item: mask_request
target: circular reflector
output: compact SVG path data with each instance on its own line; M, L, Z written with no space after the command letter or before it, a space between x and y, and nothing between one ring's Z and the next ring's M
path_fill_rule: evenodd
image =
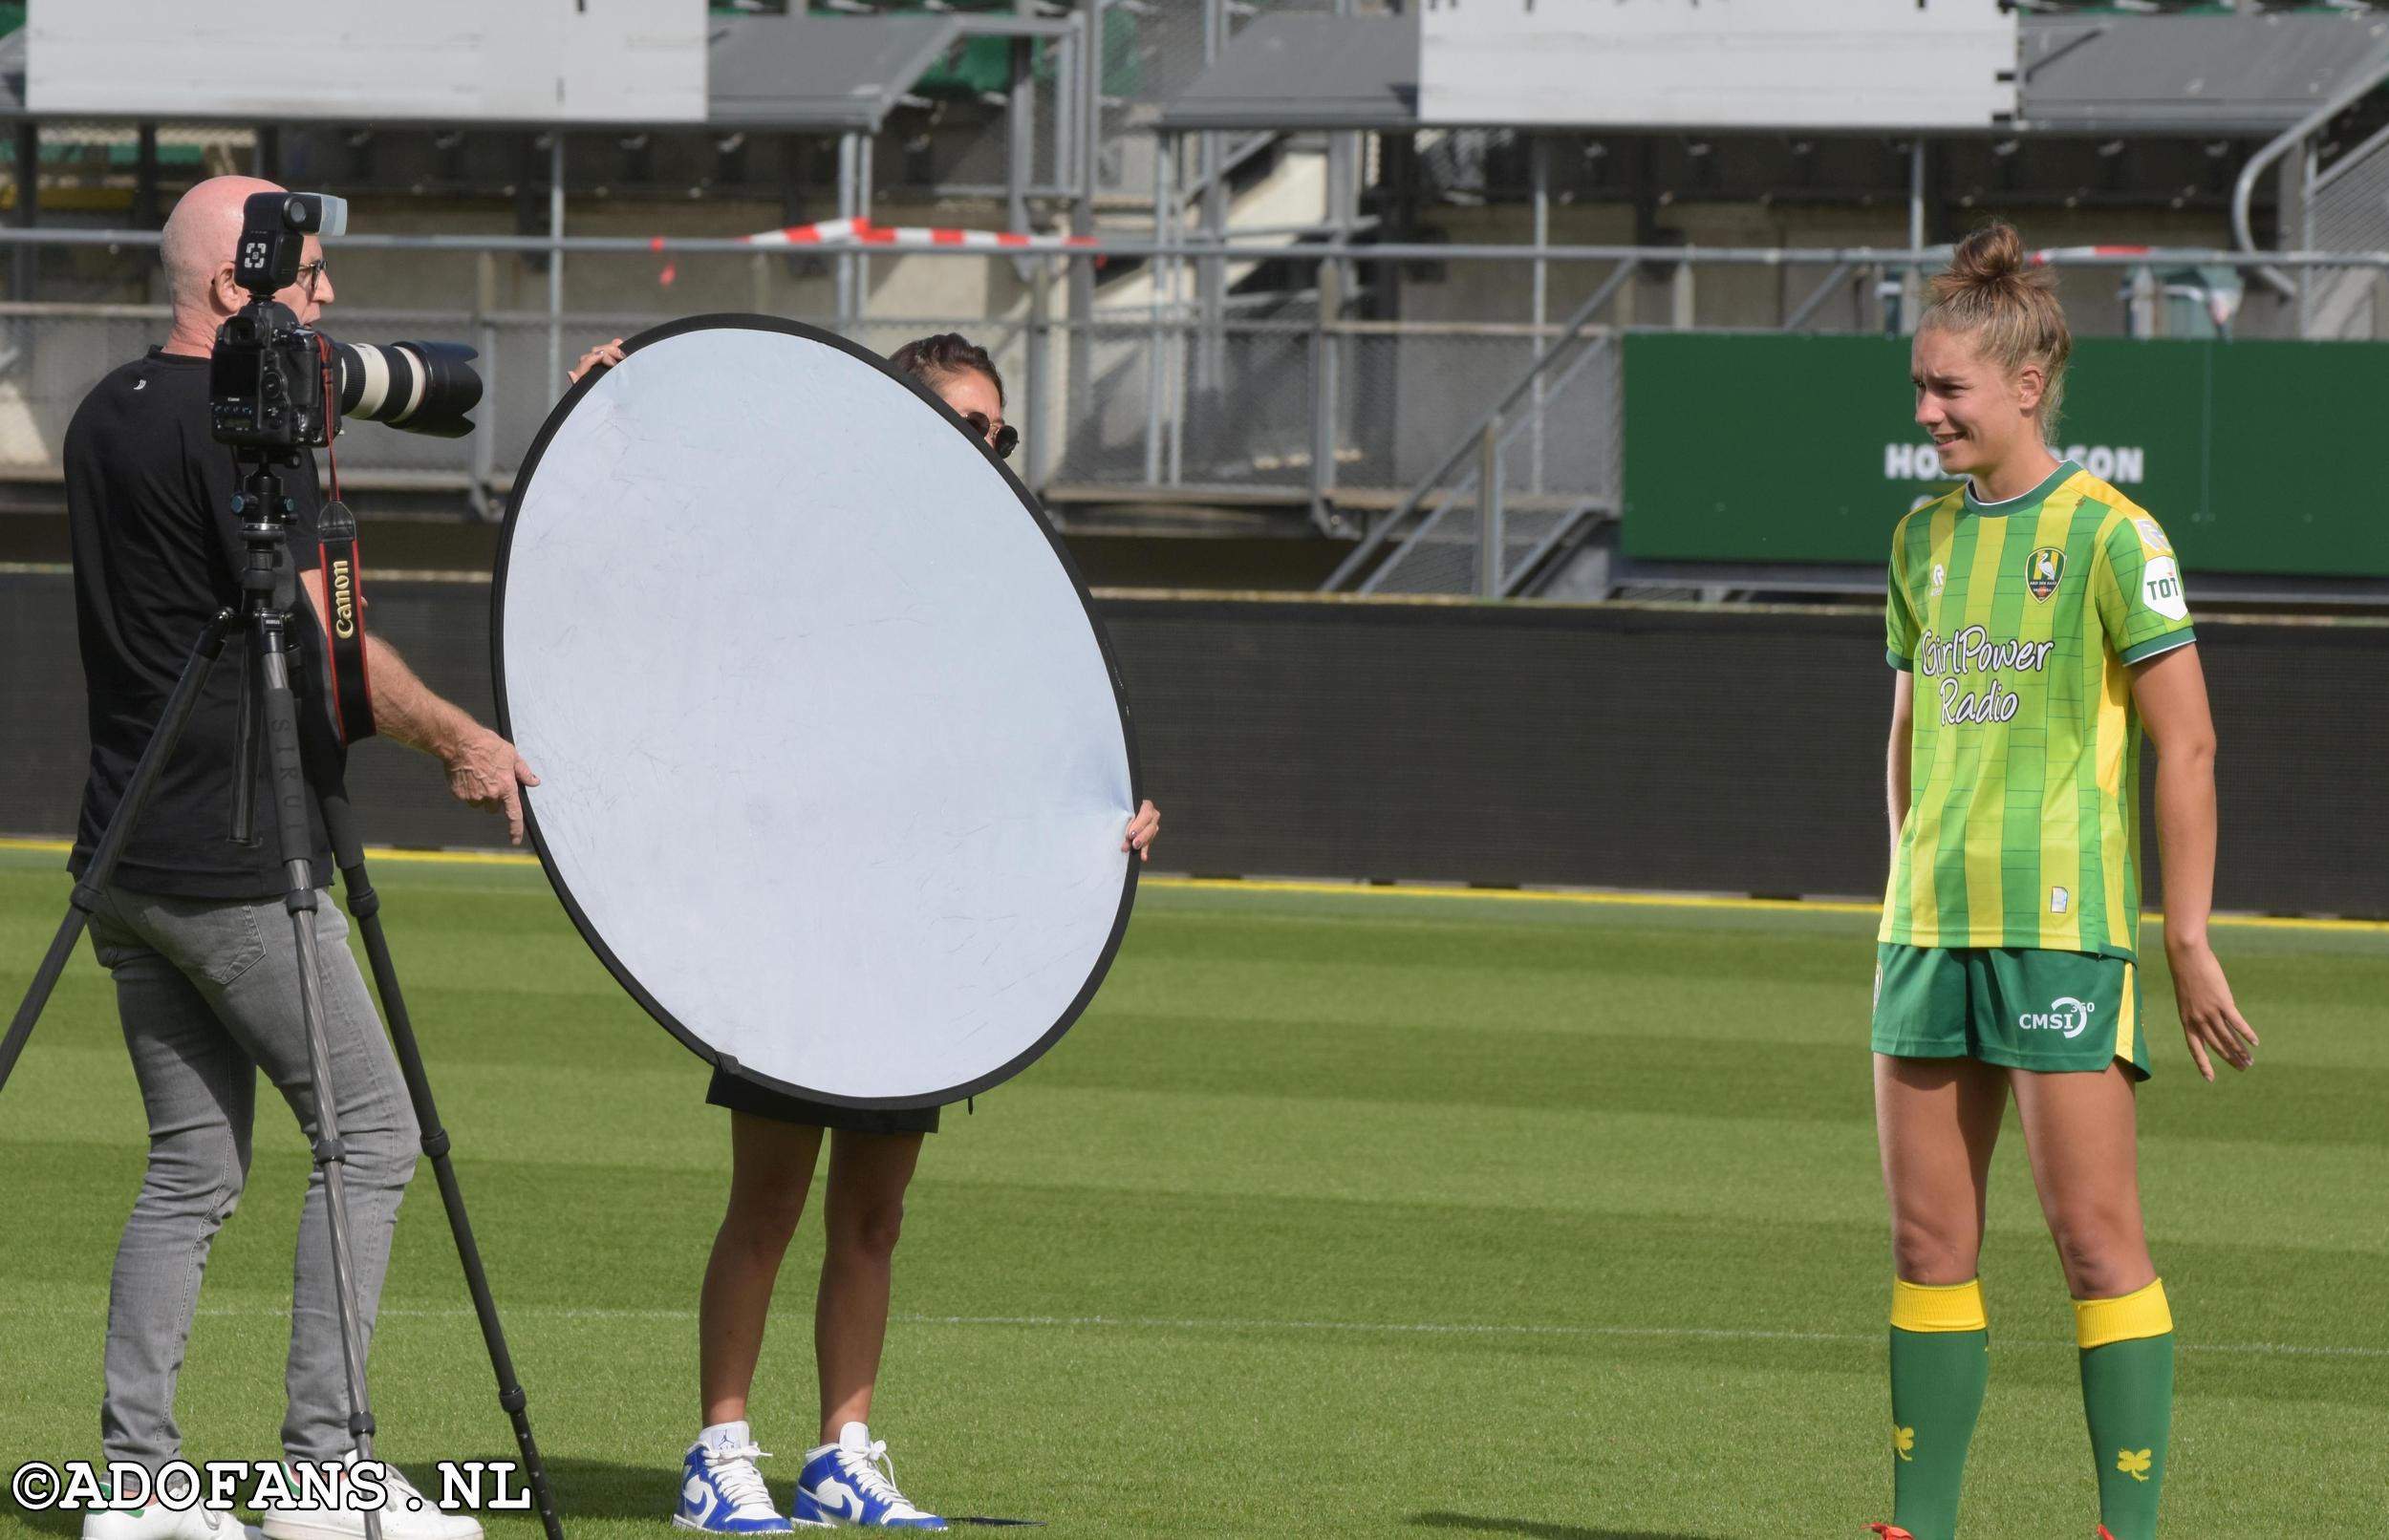
M694 317L639 334L620 364L583 379L552 412L519 474L500 545L493 626L500 723L542 780L527 796L532 839L552 883L586 939L633 996L698 1055L753 1080L826 1102L910 1107L958 1101L1019 1071L1060 1037L1094 994L1127 925L1137 871L1121 835L1137 801L1133 748L1116 668L1087 592L1025 491L936 397L843 338L773 317Z

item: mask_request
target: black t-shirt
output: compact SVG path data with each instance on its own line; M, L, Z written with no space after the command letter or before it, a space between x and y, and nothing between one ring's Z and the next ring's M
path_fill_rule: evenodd
M239 480L231 450L210 437L209 359L152 352L110 373L90 392L73 417L64 441L63 468L71 535L80 651L87 687L92 759L70 870L82 876L196 641L219 609L241 606L239 577L247 560L231 501ZM111 880L128 888L194 898L261 898L284 891L265 754L258 754L254 845L229 841L241 684L248 651L245 627L225 647ZM293 674L302 738L312 756L339 755L320 696L322 635L302 592L292 610ZM317 567L316 516L321 504L312 454L278 473L297 510L289 550L301 574ZM307 801L315 883L326 885L333 869L319 805L312 786Z

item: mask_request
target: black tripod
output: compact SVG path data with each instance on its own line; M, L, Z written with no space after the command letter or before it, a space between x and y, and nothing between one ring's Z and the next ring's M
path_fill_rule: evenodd
M245 623L249 643L238 728L232 839L254 844L255 757L262 726L277 849L286 878L284 904L293 925L316 1123L312 1155L324 1180L350 1406L349 1427L359 1460L371 1460L375 1424L369 1400L343 1172L344 1158L332 1086L314 924L317 904L306 805L310 780L291 681L292 649L289 624L297 590L288 547L292 507L275 469L298 464L296 452L241 451L242 488L235 500L246 553L242 608L214 614L192 651L117 808L0 1047L0 1086L4 1086L97 905L197 703L205 679L235 628ZM351 912L362 932L378 997L433 1168L490 1359L549 1540L562 1540L562 1529L480 1256L378 914L344 783L336 771L321 766L313 780ZM368 1540L381 1540L378 1513L364 1515Z

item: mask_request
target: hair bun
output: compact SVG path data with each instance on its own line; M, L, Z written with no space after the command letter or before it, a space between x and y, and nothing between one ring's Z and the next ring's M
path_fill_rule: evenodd
M2020 235L2012 225L1998 221L1969 233L1956 245L1948 274L1965 286L1989 286L2012 281L2025 271L2025 254Z

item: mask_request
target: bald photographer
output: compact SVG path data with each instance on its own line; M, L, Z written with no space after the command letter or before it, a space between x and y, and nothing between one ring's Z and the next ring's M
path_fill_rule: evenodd
M232 633L90 919L96 953L110 973L149 1128L148 1166L116 1255L111 1283L100 1427L106 1458L155 1471L181 1454L174 1398L211 1240L243 1196L260 1070L312 1138L317 1130L296 939L285 904L286 871L272 836L240 845L227 836L237 780L253 776L257 808L274 806L267 758L242 756L247 637ZM210 404L218 332L248 301L236 273L247 199L280 188L227 176L198 183L177 204L162 236L174 319L166 342L102 377L75 414L63 450L80 650L87 687L92 758L70 869L83 877L196 639L218 612L241 604L245 556L234 460ZM348 946L348 920L321 891L312 917L330 1084L344 1163L356 1312L369 1337L399 1204L419 1156L418 1125L396 1059ZM337 1464L355 1448L322 1166L310 1181L296 1245L282 1450L291 1462ZM387 644L365 632L371 730L434 757L456 798L506 817L512 839L523 838L521 788L538 781L508 742L424 686ZM345 752L326 687L336 664L325 631L326 585L316 553L321 503L312 451L300 447L285 474L291 558L306 603L292 606L299 735L311 762L337 764ZM228 1511L140 1505L85 1515L84 1540L240 1540L244 1529ZM418 1505L394 1467L380 1529L387 1540L478 1540L478 1523ZM275 1540L334 1540L365 1533L362 1513L339 1504L269 1508L263 1532ZM271 296L305 328L335 293L318 239L309 234L295 281ZM312 787L305 807L313 886L326 886L334 864Z

